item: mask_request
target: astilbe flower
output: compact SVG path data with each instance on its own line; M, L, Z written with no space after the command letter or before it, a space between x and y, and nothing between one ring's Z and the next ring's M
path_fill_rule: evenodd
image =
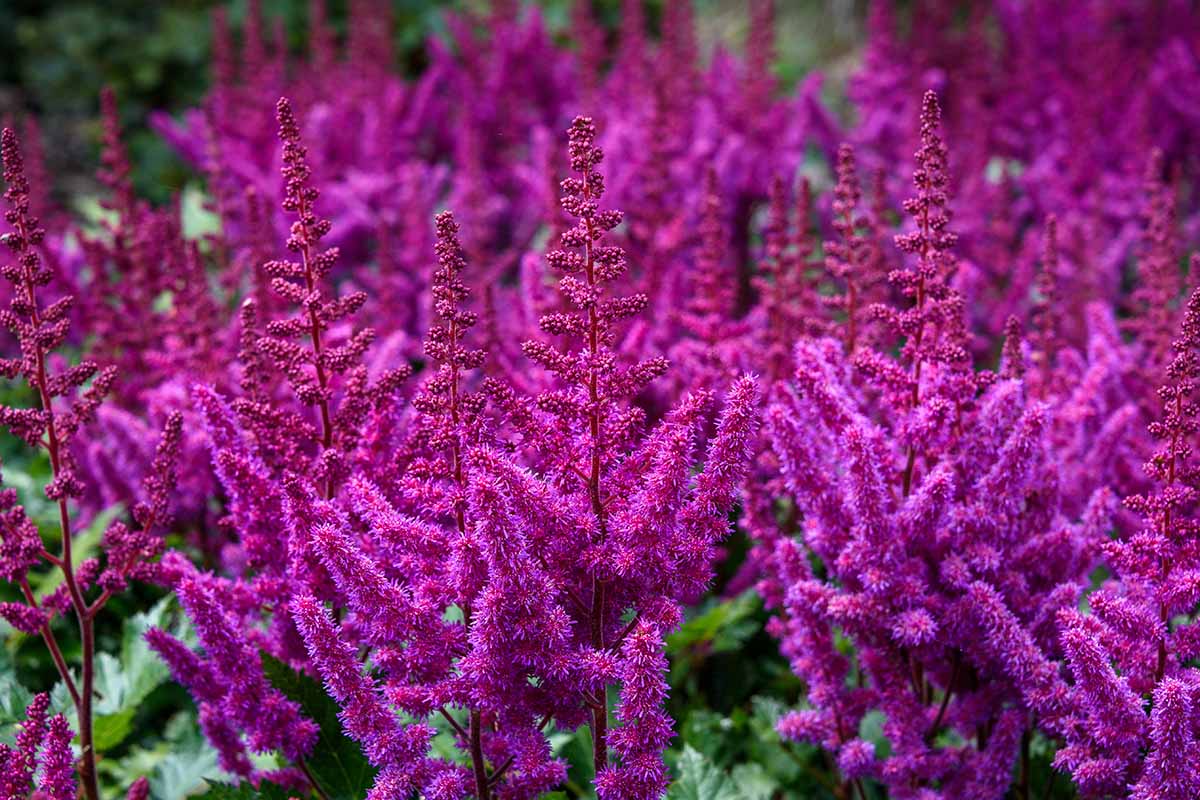
M1140 351L1139 366L1136 372L1142 393L1148 401L1151 387L1158 385L1164 370L1171 358L1172 340L1178 325L1178 305L1183 288L1179 253L1176 243L1177 212L1173 189L1163 176L1164 158L1161 151L1156 150L1151 155L1146 170L1141 243L1137 255L1138 285L1130 295L1135 314L1127 321L1126 328L1136 339Z
M819 101L820 79L807 80L794 94L784 94L763 65L763 45L776 36L768 3L756 6L754 50L741 60L722 50L704 65L688 3L672 3L661 38L650 34L641 2L626 2L612 64L589 91L576 79L587 67L588 48L561 47L537 8L525 5L508 20L497 10L445 14L447 37L432 37L425 45L428 67L408 81L370 62L385 37L331 39L323 13L311 16L307 56L274 49L257 5L248 6L240 48L226 25L214 25L215 84L204 104L176 122L156 113L152 122L183 157L206 175L222 220L221 244L241 266L263 229L280 239L287 226L270 209L284 199L274 171L280 148L265 106L282 94L294 99L298 120L315 145L308 154L323 216L334 224L322 244L341 249L332 277L369 293L358 318L369 319L382 344L415 358L426 321L424 262L436 209L454 207L464 227L464 248L480 280L479 314L492 375L511 372L521 359L516 344L546 308L536 272L541 233L561 223L554 198L561 162L553 137L587 93L609 110L602 143L615 158L608 175L611 198L628 212L627 225L616 233L632 258L631 285L647 293L655 309L627 329L629 352L666 353L679 337L678 310L690 293L692 243L698 241L704 170L714 167L723 199L729 270L736 278L735 313L740 317L754 298L749 279L756 213L775 175L792 175L813 140L826 152L839 137ZM365 2L349 8L350 30L388 30L387 5ZM256 214L244 200L248 189L259 199ZM336 137L345 127L363 132L359 137ZM650 411L655 417L668 405L656 399ZM256 297L262 320L274 317Z
M1053 615L1079 601L1107 518L1107 492L1100 490L1078 520L1064 515L1052 454L1046 450L1047 407L1027 397L1021 380L970 371L960 297L948 283L954 264L945 181L946 150L938 131L937 97L927 93L922 116L922 146L914 179L918 194L905 205L917 227L897 239L901 249L916 256L914 266L891 274L911 306L898 310L876 305L872 313L903 339L898 359L862 347L848 357L843 339L801 339L795 347L795 375L790 385L779 388L767 412L766 425L786 496L796 508L791 531L776 529L770 499L751 499L750 532L766 542L764 598L782 613L769 624L805 685L808 707L783 717L778 728L785 737L813 742L834 754L848 789L869 779L881 782L893 797L1001 797L1034 714L1043 729L1061 734L1069 721L1068 687L1059 674ZM865 714L880 710L891 751L885 758L856 737ZM837 644L841 636L853 645L846 653Z
M623 250L601 242L620 221L620 214L599 208L605 182L597 168L603 158L591 119L577 117L569 131L569 155L574 176L563 181L563 208L578 221L562 235L563 248L547 255L568 310L544 315L539 325L545 333L564 337L563 350L543 341L526 342L524 351L555 379L530 402L494 382L490 390L524 440L522 447L537 471L530 472L494 453L470 479L480 489L497 480L510 499L515 520L536 560L528 561L529 580L548 580L546 600L572 623L564 629L566 663L545 663L545 684L559 703L552 711L559 724L578 725L581 700L592 730L598 793L605 798L659 798L667 785L660 752L668 736L658 705L664 695L661 640L680 620L679 603L696 596L710 577L717 544L729 529L726 516L745 466L755 426L756 384L747 376L734 381L700 475L690 478L698 432L710 396L697 392L678 405L649 434L642 433L644 415L627 401L666 369L660 358L627 364L615 348L617 324L646 307L645 296L612 297L606 291L626 270ZM606 699L610 683L627 687L618 715L622 725L610 731ZM536 578L535 564L545 564L545 578Z
M1200 291L1192 291L1178 336L1172 344L1174 356L1166 371L1166 381L1158 393L1162 406L1161 419L1148 425L1151 435L1161 443L1145 464L1146 474L1156 483L1155 491L1126 497L1126 505L1144 518L1144 524L1130 535L1105 543L1106 562L1117 573L1089 597L1090 616L1066 609L1059 618L1063 643L1074 680L1072 692L1081 720L1067 732L1067 746L1056 755L1056 765L1070 772L1085 795L1092 796L1121 792L1131 786L1134 798L1194 796L1200 777L1188 755L1197 745L1192 727L1177 725L1171 717L1188 718L1192 693L1184 687L1196 679L1193 660L1199 640L1191 615L1196 606L1197 555L1194 545L1197 471L1192 448L1197 430L1193 395L1200 372ZM1195 257L1191 269L1200 265Z
M808 273L809 259L815 249L810 230L813 213L811 187L808 179L802 179L796 191L794 227L787 194L788 188L782 177L775 176L770 185L767 223L763 232L763 254L753 284L759 295L755 328L762 340L764 372L774 380L785 377L790 369L792 344L798 336L812 334L824 328L825 318L815 316L812 311L820 304Z
M147 632L146 640L170 668L175 679L190 690L197 702L201 727L217 750L223 768L237 775L252 775L252 764L246 752L267 753L278 751L297 762L310 752L318 733L315 725L301 716L298 706L269 685L262 671L255 641L248 635L244 624L251 598L234 594L222 580L195 571L190 565L178 565L183 574L174 585L208 658L201 659L177 639L157 628Z
M121 503L129 508L138 502L160 432L176 412L189 417L178 453L183 478L171 501L171 515L190 530L192 543L211 551L202 535L192 532L211 524L207 499L216 486L203 444L192 432L197 426L188 411L188 380L222 383L232 378L227 368L236 348L236 338L225 328L230 316L225 303L209 285L207 269L216 257L215 250L187 238L180 198L158 209L135 196L131 167L122 138L115 95L107 89L100 96L103 127L100 180L107 190L101 202L107 212L98 228L66 231L59 246L68 265L82 275L76 295L80 300L71 313L74 331L87 330L89 356L112 367L123 377L112 384L108 401L97 409L90 436L77 438L71 445L71 456L90 479L76 500L82 513L94 514ZM81 246L66 247L67 238Z
M18 800L30 796L31 787L35 796L53 800L71 800L77 796L71 741L73 734L65 717L60 713L48 718L49 694L35 695L26 711L25 721L19 725L14 745L0 744L0 798L7 800Z
M228 514L220 523L228 538L220 556L229 578L204 573L179 558L173 559L165 575L181 597L205 648L204 658L193 654L162 631L152 632L149 640L198 702L202 726L230 772L253 775L247 752L280 752L295 766L301 766L315 739L315 728L267 681L257 656L260 649L288 662L303 661L306 649L290 604L315 592L324 599L336 584L337 570L322 566L318 534L344 518L328 501L336 495L356 459L369 423L391 414L393 394L410 371L407 364L386 370L372 381L361 359L373 336L369 330L346 334L336 325L362 306L363 292L332 299L324 283L337 252L319 247L330 226L312 210L318 196L289 102L281 99L277 105L280 136L284 143L285 208L296 216L287 245L299 261L271 261L262 265L276 294L300 308L293 316L269 321L263 334L257 330L257 305L249 299L241 311L241 395L228 402L210 386L193 386L193 402L204 423L214 469L229 498ZM273 776L284 782L302 781L292 769Z
M327 287L329 273L339 254L336 248L322 249L321 240L330 232L331 222L318 216L313 207L320 194L312 180L307 151L301 142L299 127L289 101L282 97L277 104L279 137L283 145L282 173L286 187L282 207L295 217L286 246L299 260L273 260L261 265L275 294L298 308L293 315L268 321L262 334L255 330L256 318L253 306L243 316L242 360L249 380L271 387L268 380L253 373L268 364L285 377L299 406L315 409L316 422L298 411L277 405L270 396L245 396L234 402L235 409L259 440L271 467L299 471L293 461L297 457L308 464L306 471L323 485L323 496L331 497L349 470L347 459L359 443L359 434L374 409L387 401L410 370L405 364L371 380L361 359L375 337L373 329L339 330L337 325L358 312L367 298L361 290L335 298Z
M739 351L748 332L746 326L734 320L737 275L730 266L724 213L715 171L708 169L705 174L705 189L700 217L698 246L695 253L691 281L691 293L679 314L684 337L671 351L671 359L675 369L677 383L690 388L719 388L727 384L742 357Z
M6 127L0 136L6 189L5 220L12 229L1 238L16 260L1 267L0 272L14 287L10 308L0 312L0 320L18 341L20 355L0 361L0 373L10 379L21 378L36 398L36 408L0 407L0 423L30 448L46 451L52 473L43 493L57 508L61 551L54 555L44 548L38 531L10 489L0 494L0 506L3 510L3 540L0 544L0 577L19 588L21 602L0 604L0 614L21 631L40 634L75 707L81 750L80 778L86 798L98 799L92 713L95 690L95 618L115 592L123 591L129 578L156 579L157 571L152 563L164 547L158 528L166 523L181 430L181 417L170 416L144 492L144 500L134 508L134 530L119 518L111 524L102 537L107 562L92 557L76 564L72 546L77 523L72 506L83 493L85 476L79 472L72 450L114 382L115 370L87 361L58 370L52 354L68 336L71 296L46 305L38 290L50 283L50 273L42 264L37 248L46 235L30 207L30 191L15 133ZM70 670L51 624L56 615L69 612L76 618L81 638L79 678ZM29 571L43 562L63 573L63 581L54 592L40 600L32 590ZM56 722L51 737L62 738Z
M97 337L97 357L129 376L117 385L114 399L127 408L138 408L146 402L146 393L173 378L179 369L210 373L224 348L218 337L225 315L210 293L199 252L183 235L182 209L176 202L158 210L135 196L131 167L120 124L117 100L110 88L101 93L102 141L99 181L109 192L101 202L109 214L99 232L81 238L83 260L93 275L84 311L89 327Z
M864 340L869 341L868 316L865 312L874 303L879 302L885 276L873 268L880 262L875 253L877 236L871 220L859 211L862 195L853 147L845 142L838 149L836 168L837 180L833 193L832 226L838 238L825 243L825 268L839 292L821 298L842 322L837 329L842 333L846 353L853 353Z

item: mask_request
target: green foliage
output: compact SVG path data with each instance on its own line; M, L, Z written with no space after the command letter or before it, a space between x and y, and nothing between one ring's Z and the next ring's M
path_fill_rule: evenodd
M263 654L264 670L270 682L286 696L299 704L305 716L318 725L320 734L312 755L305 762L309 771L329 800L358 800L364 796L373 783L376 771L367 761L358 745L343 733L336 702L326 694L323 686L308 676L299 673L267 654Z
M18 681L12 660L6 651L0 649L0 742L11 744L14 725L25 718L25 710L34 695ZM8 625L0 625L0 634L4 634Z
M235 785L218 783L210 785L204 793L197 796L197 800L287 800L293 794L285 789L274 784L263 782L257 787L245 782Z
M148 776L152 795L157 800L179 800L203 789L206 783L219 781L229 777L219 768L216 752L202 736L194 711L180 711L170 718L158 738L149 746L134 746L119 759L104 759L99 762L100 773L109 795L115 796L123 791L139 777Z
M686 746L677 763L678 778L673 784L668 794L668 800L743 800L743 797L737 790L730 776L718 769L704 756L690 746Z
M144 633L152 628L162 628L185 641L189 639L190 629L183 615L176 613L174 599L166 596L148 612L135 614L124 623L120 647L116 655L109 652L98 653L96 661L96 691L98 698L95 708L95 737L97 750L103 752L118 746L130 735L136 714L153 691L170 679L169 670L145 642Z
M567 761L568 771L566 784L567 796L573 798L595 798L595 793L592 788L595 773L592 752L593 743L590 728L583 726L575 731L556 731L549 736L553 754Z

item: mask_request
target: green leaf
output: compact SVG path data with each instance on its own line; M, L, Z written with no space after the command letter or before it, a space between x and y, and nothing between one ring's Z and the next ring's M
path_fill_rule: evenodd
M679 778L672 784L668 793L668 800L743 800L733 780L709 761L699 752L690 746L686 746L678 761Z
M737 788L738 797L744 800L772 800L780 785L778 781L770 775L764 766L760 764L740 764L734 767L731 773L731 781Z
M107 786L117 791L105 793L116 796L140 776L148 776L152 795L157 800L182 800L203 788L205 784L233 778L219 769L217 754L200 731L195 712L190 709L172 716L162 728L162 737L149 746L135 745L119 758L104 758L97 764Z
M97 696L95 725L96 749L101 752L114 748L123 742L134 730L133 722L138 710L149 695L170 678L169 670L145 642L144 633L151 628L162 628L185 640L189 631L185 618L178 614L174 625L169 625L175 602L169 596L159 601L149 612L139 612L127 620L123 627L119 657L108 653L97 654L95 686Z
M567 785L572 791L574 797L595 798L595 793L593 788L595 775L590 727L585 725L574 731L555 731L549 737L553 754L565 760L568 766Z
M677 631L667 638L667 653L673 655L690 648L706 645L711 652L725 652L736 650L759 630L760 624L754 617L760 606L760 601L756 593L749 591L728 601L717 603L707 610L689 620Z
M97 752L102 752L111 749L122 743L132 730L132 724L136 708L127 708L115 713L97 715L93 721L93 728L94 746Z
M885 759L889 757L892 751L891 744L882 730L887 717L881 711L873 710L864 715L859 726L859 737L864 740L870 742L874 745L878 759Z
M286 696L299 704L305 716L319 726L319 738L312 754L305 763L322 790L332 800L361 800L374 783L375 770L364 757L358 744L344 735L338 714L339 708L336 702L327 695L323 687L310 677L296 672L280 661L264 653L262 657L264 670L270 682Z
M288 800L292 793L280 786L266 782L261 782L257 788L245 781L236 785L224 783L210 783L207 790L202 794L193 796L200 800Z
M18 682L6 654L1 654L0 659L0 742L12 744L13 726L25 719L25 712L34 695Z

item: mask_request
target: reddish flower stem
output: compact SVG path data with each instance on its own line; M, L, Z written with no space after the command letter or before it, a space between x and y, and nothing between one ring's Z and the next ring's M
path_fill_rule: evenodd
M92 618L74 573L71 518L66 495L62 494L57 500L62 547L57 563L62 572L72 608L79 626L81 643L81 686L71 694L76 708L80 751L80 779L86 800L99 800L94 744L92 707L94 687L95 638ZM35 341L36 390L40 407L47 415L47 428L44 443L51 464L52 480L58 478L62 471L62 451L47 378L45 349L41 343ZM34 277L30 268L24 265L22 277L32 325L36 329L42 324L36 296ZM60 650L54 642L47 622L43 636L64 682L70 682L71 678ZM29 233L23 220L18 219L15 224L16 231L23 241L29 241Z

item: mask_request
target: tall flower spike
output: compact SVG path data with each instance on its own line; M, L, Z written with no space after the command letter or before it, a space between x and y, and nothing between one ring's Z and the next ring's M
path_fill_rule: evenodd
M667 670L661 635L650 625L643 621L638 623L622 645L620 672L623 690L617 712L621 725L612 732L610 742L621 763L609 767L597 775L596 784L597 793L601 800L646 800L663 796L669 780L661 755L673 735L671 720L661 709L668 690L664 676Z
M292 760L298 760L310 752L316 740L317 727L301 715L299 707L271 686L262 671L257 651L226 606L219 580L197 573L183 577L177 587L180 601L191 619L222 689L222 710L234 724L247 732L251 751L262 753L279 750Z
M281 170L285 185L282 208L294 215L286 247L300 259L269 261L262 267L272 279L271 286L279 296L301 308L295 316L269 323L266 336L258 343L285 376L302 404L316 407L319 418L318 442L320 451L312 471L323 483L324 496L331 498L344 471L344 456L334 444L353 442L354 438L335 434L336 417L332 408L334 376L354 369L375 337L372 329L355 331L345 343L333 347L327 340L329 326L355 313L368 299L362 291L331 299L324 283L339 254L337 248L321 249L321 240L329 233L332 223L313 211L320 192L312 183L306 148L301 143L300 129L289 100L280 98L276 107L279 135L283 150ZM297 338L308 339L308 349L293 341Z
M89 800L99 800L99 790L96 776L92 716L95 646L93 617L100 606L89 605L83 594L95 577L94 562L74 563L70 499L83 494L70 444L82 427L93 420L116 375L112 368L102 370L88 360L54 373L51 352L63 344L68 332L72 299L68 296L43 307L37 289L46 286L52 277L38 256L46 233L30 209L30 191L17 138L9 127L0 132L0 148L7 205L4 218L12 230L0 238L16 259L0 267L0 274L14 286L10 308L0 312L0 322L14 334L20 344L20 357L0 360L0 374L12 379L20 375L35 394L38 408L0 407L0 423L30 447L46 451L52 475L43 492L59 509L61 552L51 560L64 574L61 608L70 607L79 622L82 643L81 656L84 667L77 687L49 625L42 625L42 635L56 666L75 703L83 756L80 773L84 793ZM5 496L5 520L13 525L0 549L0 568L18 578L25 599L33 598L23 572L33 565L25 561L31 528ZM24 623L30 626L35 620L26 613Z
M345 709L342 714L343 727L349 735L359 742L371 763L383 769L379 777L381 781L391 774L388 770L399 770L406 774L406 790L397 796L402 796L417 787L424 768L423 760L434 730L421 724L405 726L381 699L372 680L365 676L354 650L341 640L326 610L311 596L302 595L292 603L291 611L315 667L330 693Z
M1150 734L1152 745L1143 774L1132 790L1131 800L1187 800L1200 796L1200 771L1196 766L1200 758L1200 748L1189 722L1192 718L1192 693L1185 682L1169 677L1155 690Z
M1200 525L1196 513L1200 474L1193 448L1198 431L1196 391L1200 383L1200 289L1195 289L1188 300L1179 333L1171 345L1174 354L1158 396L1162 404L1160 418L1147 426L1159 445L1144 465L1147 475L1158 484L1155 491L1126 497L1125 505L1145 518L1140 531L1102 544L1107 564L1116 574L1115 585L1095 594L1090 618L1073 611L1062 613L1059 623L1063 647L1076 679L1073 694L1082 721L1067 732L1067 744L1056 758L1057 765L1071 772L1082 791L1093 794L1114 793L1133 785L1134 797L1182 797L1195 792L1196 776L1190 768L1173 768L1175 758L1184 758L1198 747L1191 731L1178 728L1168 717L1188 713L1190 694L1180 692L1180 682L1188 681L1196 631L1180 615L1191 614L1197 604L1200 563L1193 542ZM1146 719L1147 694L1153 698L1152 718ZM1192 269L1200 268L1200 257L1193 257Z
M705 173L699 218L699 240L690 282L691 291L682 309L681 318L682 327L690 338L682 342L672 353L672 359L677 365L682 380L697 388L716 388L726 379L734 357L732 343L739 332L733 322L737 276L729 264L727 224L715 170L710 166Z
M1150 386L1156 384L1161 369L1170 358L1171 343L1176 324L1176 308L1183 287L1176 246L1177 211L1173 187L1163 178L1164 156L1161 150L1155 150L1149 159L1144 182L1143 234L1138 261L1138 285L1132 296L1135 315L1127 325L1138 338L1143 349L1145 369L1150 370L1145 377Z
M871 243L862 229L866 227L866 220L859 216L858 209L862 196L853 147L844 142L838 149L836 166L837 180L832 208L833 218L832 225L838 236L838 240L825 242L825 267L842 290L841 294L826 298L826 302L843 317L842 339L847 353L853 353L859 343L863 324L862 313L863 301L866 294Z
M1032 359L1036 371L1038 392L1043 397L1052 389L1051 381L1061 343L1060 339L1058 306L1059 300L1058 274L1059 269L1058 226L1057 216L1051 215L1046 220L1043 236L1042 256L1034 286L1035 294L1031 315L1033 327L1030 339L1033 350Z
M956 407L952 424L960 427L962 411L982 379L971 375L963 298L950 284L957 265L953 250L957 237L948 230L950 215L947 192L949 182L947 149L940 133L941 109L935 92L925 92L921 114L920 141L913 178L916 195L904 201L904 209L914 220L916 230L895 236L897 248L916 257L911 269L893 271L889 277L912 306L899 311L878 304L872 308L873 315L881 319L903 343L900 352L908 374L903 383L892 380L890 367L874 354L862 354L855 364L884 387L889 393L889 402L917 417L922 400L922 386L933 369L946 374L939 382L939 392L949 395L943 399ZM919 440L914 435L900 479L903 496L907 496L913 484Z

